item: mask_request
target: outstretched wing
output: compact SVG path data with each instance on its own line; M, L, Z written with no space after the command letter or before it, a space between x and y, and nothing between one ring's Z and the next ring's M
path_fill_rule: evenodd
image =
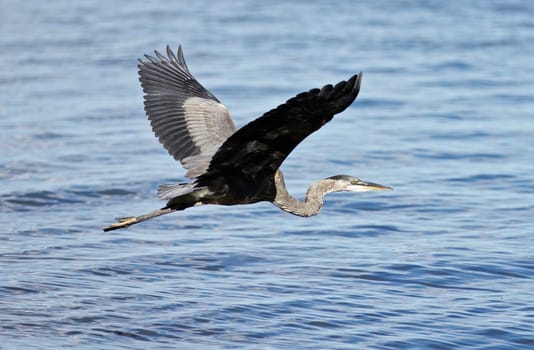
M348 81L342 81L334 86L327 85L320 89L314 89L300 94L241 128L233 134L222 144L214 155L206 172L198 180L207 179L211 176L229 174L242 176L251 179L259 179L265 176L272 176L292 150L309 135L331 120L335 114L342 112L354 101L359 92L362 74L361 73L351 77Z
M205 172L213 155L220 146L236 129L228 110L218 101L216 97L203 87L193 76L186 65L181 46L179 47L177 57L167 45L167 57L155 50L156 58L145 54L147 61L139 60L139 76L144 93L145 109L155 134L170 154L188 170L186 176L193 178Z

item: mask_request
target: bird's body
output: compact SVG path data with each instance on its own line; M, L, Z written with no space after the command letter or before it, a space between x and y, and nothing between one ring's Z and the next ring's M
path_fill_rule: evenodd
M361 80L361 73L353 76L346 81L301 93L241 128L236 128L228 111L209 91L202 87L190 73L180 46L177 57L167 46L167 58L155 50L156 58L146 55L147 61L139 60L139 72L141 84L145 93L145 109L155 134L171 155L182 164L187 171L186 175L193 182L165 185L161 186L157 193L160 198L168 200L167 205L163 208L141 216L121 218L115 223L103 229L107 231L122 228L158 216L193 206L208 204L231 205L269 201L287 212L301 216L310 216L318 213L322 205L323 196L328 192L349 191L385 190L390 188L344 175L339 175L315 182L310 186L304 202L297 200L288 193L279 167L292 150L305 138L331 120L335 114L342 112L354 101L359 91Z

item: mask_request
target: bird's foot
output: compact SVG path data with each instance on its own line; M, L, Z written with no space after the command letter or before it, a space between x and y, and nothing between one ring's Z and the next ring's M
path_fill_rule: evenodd
M138 222L137 217L123 217L119 218L116 218L117 222L108 226L103 229L104 231L108 231L127 227Z
M132 217L122 217L116 218L117 223L126 224L131 224L137 222L137 218L134 216L130 216Z

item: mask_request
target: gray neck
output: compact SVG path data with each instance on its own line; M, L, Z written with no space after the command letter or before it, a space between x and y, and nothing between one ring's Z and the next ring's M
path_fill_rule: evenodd
M305 216L303 217L312 216L318 214L323 204L323 199L324 195L335 190L333 187L333 181L329 179L320 180L314 183L308 188L304 202L301 201L291 196L287 190L280 173L280 178L275 181L277 192L273 204L285 211L298 216Z

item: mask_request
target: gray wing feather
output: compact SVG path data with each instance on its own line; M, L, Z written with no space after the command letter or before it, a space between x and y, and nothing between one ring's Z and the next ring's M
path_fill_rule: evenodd
M144 92L145 110L155 134L170 154L188 170L186 176L192 178L201 174L208 168L211 157L225 140L234 133L236 129L229 112L220 102L193 77L186 64L181 46L178 48L177 57L167 45L167 57L155 50L155 58L149 55L145 55L146 61L140 59L138 64L140 81Z

